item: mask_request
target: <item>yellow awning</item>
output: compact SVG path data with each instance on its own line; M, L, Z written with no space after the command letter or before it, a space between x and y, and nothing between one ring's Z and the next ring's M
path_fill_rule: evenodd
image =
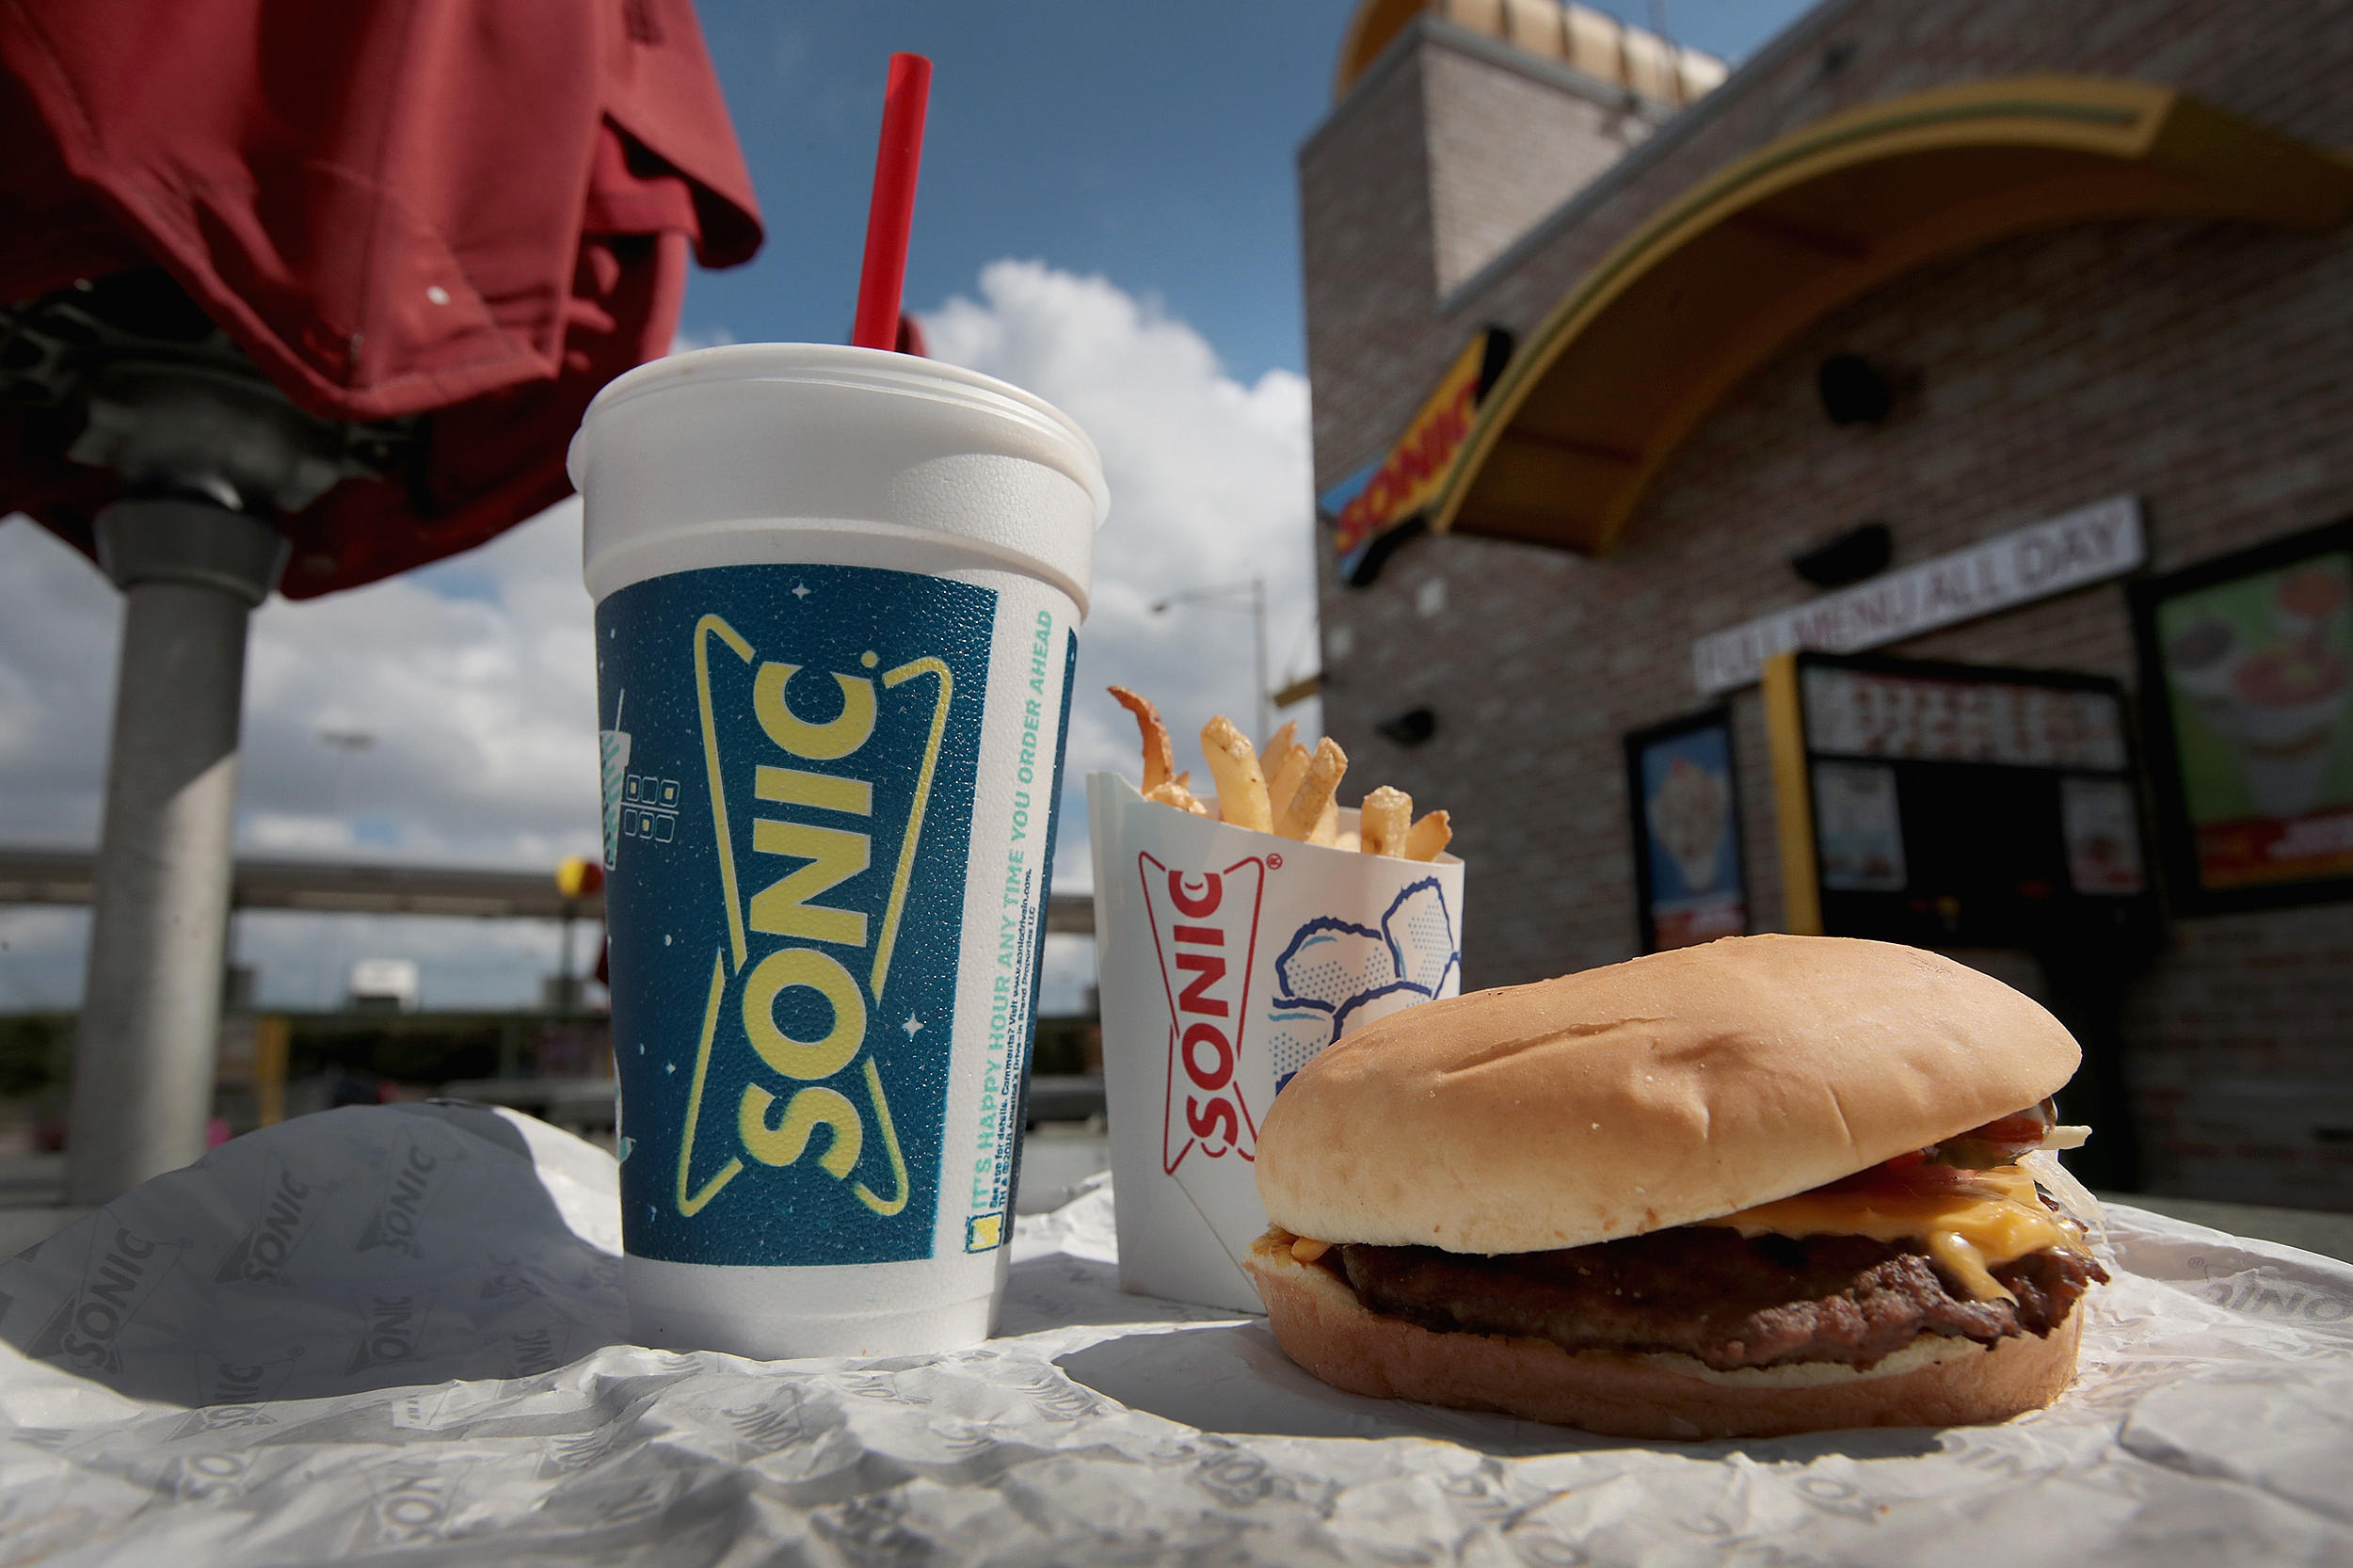
M1675 448L1726 392L1813 321L1907 270L2009 235L2082 222L2156 217L2253 220L2304 229L2328 228L2353 215L2353 164L2156 85L2117 80L2048 76L1967 84L1888 100L1826 119L1746 155L1665 207L1593 268L1530 336L1481 407L1465 453L1432 513L1433 528L1539 543L1588 553L1607 552Z

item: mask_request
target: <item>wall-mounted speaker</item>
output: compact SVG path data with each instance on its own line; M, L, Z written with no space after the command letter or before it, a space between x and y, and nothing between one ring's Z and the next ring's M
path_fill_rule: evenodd
M1886 418L1894 406L1894 391L1887 374L1858 354L1841 353L1824 359L1817 370L1817 390L1825 413L1833 424L1841 425L1875 424Z
M1436 716L1431 708L1424 706L1408 710L1389 719L1376 724L1374 728L1384 737L1403 747L1416 747L1427 742L1434 735L1437 726Z
M1875 521L1861 524L1791 557L1790 567L1806 582L1822 588L1839 587L1869 578L1885 569L1892 560L1892 534L1886 522Z

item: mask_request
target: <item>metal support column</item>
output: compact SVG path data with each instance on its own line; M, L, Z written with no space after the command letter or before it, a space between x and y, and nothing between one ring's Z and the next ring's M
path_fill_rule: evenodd
M273 587L287 552L284 538L263 521L203 501L170 499L118 502L97 520L100 559L126 597L101 850L94 877L88 965L75 1057L68 1151L68 1202L98 1206L151 1176L187 1164L203 1154L212 1101L232 871L232 840L248 616Z

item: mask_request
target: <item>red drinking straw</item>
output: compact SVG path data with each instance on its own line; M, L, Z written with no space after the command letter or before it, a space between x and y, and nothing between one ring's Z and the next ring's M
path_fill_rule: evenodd
M932 68L927 56L897 52L891 56L858 297L852 340L856 346L888 350L898 343L901 300Z

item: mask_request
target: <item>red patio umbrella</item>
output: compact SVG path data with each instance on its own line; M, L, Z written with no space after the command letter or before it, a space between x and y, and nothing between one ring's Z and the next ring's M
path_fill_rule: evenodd
M690 250L707 267L747 261L762 237L748 179L688 0L344 0L315 7L250 0L17 0L0 8L0 302L24 302L86 280L158 266L301 408L328 420L381 424L422 415L395 483L349 478L277 523L295 547L280 592L299 599L362 584L480 543L567 493L563 451L590 396L619 371L664 352L675 328ZM120 475L66 459L73 433L14 412L0 424L0 509L21 508L87 551L96 512L121 490Z
M564 448L589 399L613 375L667 349L691 255L712 267L746 261L762 238L752 192L689 0L351 0L315 6L241 0L0 0L0 512L21 509L107 567L128 600L89 977L77 1057L72 1195L90 1202L200 1154L218 993L246 612L273 587L298 599L364 584L479 544L567 493Z

